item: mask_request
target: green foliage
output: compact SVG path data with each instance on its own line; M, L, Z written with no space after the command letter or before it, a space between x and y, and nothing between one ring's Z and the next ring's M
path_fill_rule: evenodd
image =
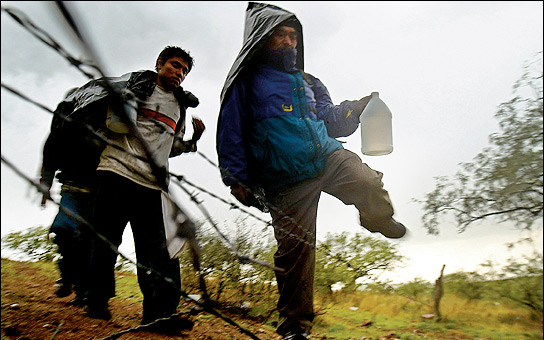
M456 294L461 297L465 298L470 301L482 299L485 297L486 289L482 283L485 279L481 275L475 272L457 272L444 276L444 283L448 290Z
M534 313L536 319L543 320L543 255L534 251L531 256L525 255L521 258L510 258L507 264L500 270L495 269L495 264L488 262L482 265L489 270L484 274L485 280L493 280L489 288L491 292L502 298L529 309Z
M420 278L416 278L412 281L401 285L396 289L396 292L404 296L410 297L415 300L419 300L424 298L429 295L432 294L433 288L430 282L427 281Z
M275 278L273 270L267 267L255 264L244 264L235 255L233 250L209 225L201 224L197 230L197 238L200 248L201 273L206 277L206 283L209 295L216 301L238 306L248 300L252 300L256 303L273 306L276 298L276 288L270 284ZM258 229L254 226L248 226L245 220L237 220L234 228L227 233L229 242L234 245L236 252L243 256L247 256L269 264L273 266L273 254L275 250L275 242L270 231ZM180 257L180 262L182 269L182 278L183 286L189 291L197 291L199 286L196 274L193 267L193 260L191 252L184 252ZM221 231L228 230L228 226L222 226Z
M466 299L471 302L479 300L508 303L524 308L530 311L536 320L542 320L543 316L543 259L542 254L535 252L530 256L526 255L520 258L510 258L507 264L500 268L494 263L489 261L481 265L485 271L484 273L469 272L459 272L447 275L444 278L446 292L451 292L462 298Z
M402 296L395 290L389 290L387 294L375 293L367 291L336 292L336 302L325 309L316 317L313 333L317 337L340 340L397 338L414 340L435 339L471 339L475 338L499 340L533 340L542 339L542 321L531 318L527 310L514 305L492 303L484 300L469 301L452 293L446 286L443 307L444 319L439 323L432 320L423 320L420 315L428 313L427 308ZM49 276L52 284L56 276L51 274L57 270L53 264L45 262L29 263L23 266L19 262L2 259L2 280L21 280L21 270L30 275ZM141 295L135 274L120 274L115 277L117 295L115 299L127 300L136 303L141 303ZM264 315L266 311L270 312L273 307L258 305L258 296L253 296L256 300L249 300L252 304L251 310L261 308L260 315ZM202 313L197 318L203 322L214 318L212 314ZM324 297L320 294L316 294L316 307ZM499 286L508 282L503 280L495 283ZM481 284L489 284L494 282L481 282ZM232 295L227 290L224 295ZM463 275L457 275L459 281ZM423 285L426 283L415 280ZM408 304L412 308L405 308Z
M352 238L347 232L339 234L332 234L328 233L324 241L319 242L316 253L316 266L315 285L317 290L324 293L332 293L332 285L338 282L342 282L345 285L343 289L347 291L353 291L360 287L362 283L375 283L379 275L386 271L391 270L402 263L404 257L400 255L396 245L390 242L371 237L365 237L360 234L355 234Z
M316 317L313 333L340 340L371 339L380 339L391 338L420 340L427 339L470 339L477 338L499 340L531 340L542 339L541 323L530 318L527 311L514 306L509 306L505 304L495 304L482 300L470 301L445 291L443 311L445 316L441 322L422 319L421 316L428 313L428 307L414 302L402 296L395 290L385 294L366 291L337 292L336 303L329 305L325 312ZM321 301L322 295L317 295L317 301Z
M54 262L58 260L59 256L58 251L58 247L53 241L53 239L49 233L50 227L36 226L17 232L10 233L3 237L1 241L3 248L12 250L24 260L37 261ZM122 272L135 272L135 266L131 261L119 256L115 268L115 270Z
M453 178L437 177L435 189L426 195L426 199L422 201L424 212L422 219L424 226L430 234L438 234L439 220L446 215L453 214L459 229L462 233L472 222L495 216L500 222L507 221L513 222L520 228L531 229L535 222L542 219L543 205L543 105L542 72L542 51L535 59L525 67L525 72L514 86L515 98L501 104L495 116L499 121L500 133L495 133L489 136L489 146L485 148L470 162L461 164L461 168Z
M30 261L41 261L52 262L57 258L56 253L57 246L53 243L49 237L49 227L39 226L34 227L22 231L10 233L3 237L1 241L3 248L10 249L26 258L30 259Z

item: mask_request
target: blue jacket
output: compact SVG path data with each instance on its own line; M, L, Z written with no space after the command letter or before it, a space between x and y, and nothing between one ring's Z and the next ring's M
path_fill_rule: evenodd
M250 187L259 187L268 192L302 180L315 177L321 174L328 156L335 151L342 148L342 144L334 138L352 134L358 128L361 109L356 101L345 101L338 105L333 104L327 89L320 80L297 69L294 62L297 50L285 51L282 56L269 55L259 58L252 66L247 68L233 83L221 109L217 135L217 150L224 183L229 186L237 185L237 180Z
M352 134L359 126L359 115L363 109L357 101L345 101L338 105L333 104L327 89L318 79L304 72L304 44L302 26L294 14L271 4L249 2L246 12L243 45L228 74L220 96L221 103L217 132L217 151L223 182L228 186L236 186L240 182L251 188L259 187L268 192L302 180L321 175L328 156L343 146L335 138ZM277 55L264 52L262 48L276 27L286 20L293 21L298 33L296 49L283 52Z

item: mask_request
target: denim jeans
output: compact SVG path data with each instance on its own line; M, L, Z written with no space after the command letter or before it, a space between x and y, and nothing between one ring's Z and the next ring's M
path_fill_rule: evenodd
M81 298L85 297L87 289L88 278L86 276L88 272L90 259L92 236L90 235L88 227L76 219L72 214L79 216L88 222L90 217L90 213L92 208L92 198L90 193L79 193L66 191L62 191L59 210L50 228L50 232L55 233L54 242L58 247L59 256L58 265L62 283L68 285L73 286L77 296ZM70 210L67 212L63 209Z

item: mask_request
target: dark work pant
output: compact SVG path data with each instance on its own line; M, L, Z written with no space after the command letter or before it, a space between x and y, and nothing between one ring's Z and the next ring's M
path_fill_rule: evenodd
M339 199L346 205L354 205L359 211L361 218L367 227L375 227L392 218L394 212L387 192L383 187L382 174L370 168L352 151L341 149L330 155L322 175L318 177L301 181L268 196L269 201L280 211L271 211L278 248L274 258L276 267L284 268L284 272L276 271L276 276L280 297L277 305L280 316L277 332L283 334L294 329L311 330L314 317L313 301L315 262L315 242L317 210L321 192L325 192Z
M109 171L99 171L99 181L95 207L93 225L96 231L106 237L113 246L117 247L121 244L123 232L128 222L130 223L134 239L136 256L139 264L152 269L151 273L139 267L137 271L139 285L143 295L143 321L148 322L175 312L181 297L181 284L179 259L170 259L166 246L166 240L160 191L144 187ZM115 288L114 271L117 255L104 240L94 238L90 272L92 283L89 292L89 304L106 304L109 298L115 295ZM158 273L164 277L156 277L154 273ZM173 283L168 282L163 278L169 278Z

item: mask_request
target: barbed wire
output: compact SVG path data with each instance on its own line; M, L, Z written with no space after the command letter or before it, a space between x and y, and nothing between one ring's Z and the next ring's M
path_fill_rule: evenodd
M60 210L81 224L89 228L97 237L108 245L115 253L136 266L137 268L144 269L145 273L149 275L153 274L156 279L165 279L169 284L174 285L175 289L180 290L182 296L189 299L203 307L205 311L217 316L231 324L235 325L244 333L249 335L254 339L258 339L256 336L248 334L249 331L238 325L234 321L229 320L218 312L211 308L207 302L202 303L197 300L193 299L170 279L157 272L152 268L147 267L136 261L134 261L119 251L117 246L113 244L105 237L96 231L92 225L82 217L54 200L49 194L49 189L42 184L35 182L29 178L2 155L0 160L13 170L16 174L24 179L37 189L41 193L46 195L47 199L58 205ZM7 86L2 83L2 87L7 89L13 93L18 95L22 98L54 114L55 113L43 105L36 102ZM240 256L242 264L251 262L265 266L265 262L253 260L253 259L236 254ZM200 281L204 296L208 297L207 291L202 277ZM100 138L110 145L123 149L122 147L103 137ZM83 124L91 130L97 136L101 136L87 124ZM195 263L199 263L197 253L193 253ZM199 276L201 272L199 267L195 265L195 270ZM195 249L194 244L191 244L191 249ZM190 243L197 241L189 239ZM177 315L174 314L168 318L172 318ZM67 120L72 121L69 118L64 116ZM126 332L134 330L133 327ZM269 265L269 267L275 268Z
M239 185L245 188L265 205L267 209L273 211L283 218L287 218L292 225L302 231L302 235L307 236L307 239L295 234L289 232L283 228L276 228L272 222L263 220L245 209L240 208L237 204L231 203L208 191L188 181L185 177L169 173L169 175L194 187L220 200L234 208L238 209L243 212L264 223L277 229L279 232L296 239L299 242L311 247L315 247L316 237L312 232L304 229L299 223L286 213L269 202L261 194L254 191L229 173L228 169L224 169L220 167L200 151L195 152L213 166L228 176ZM343 259L343 262L349 267L364 276L368 276L368 271L362 269L350 264L348 260ZM207 213L208 219L221 236L229 245L231 249L236 249L228 240L219 230ZM111 145L109 141L100 134L96 133L90 126L86 128L103 141ZM73 19L69 18L68 20L78 36L82 37L75 24ZM244 263L246 261L252 261L250 257L242 255L239 259ZM200 206L203 205L187 192L191 196L191 200ZM59 43L54 43L55 49L63 49ZM328 256L338 258L337 254L333 254L327 251ZM117 145L113 146L127 153L125 149ZM62 5L63 13L68 14L68 12ZM263 264L262 261L255 261L254 264ZM276 268L276 267L266 264L268 268ZM31 22L27 19L20 22ZM132 155L142 159L146 159L136 155ZM43 108L39 103L33 102L38 105ZM234 254L240 255L235 250ZM64 56L67 52L60 54ZM183 190L185 190L182 186L178 184ZM99 71L98 66L94 65ZM85 41L82 41L85 46ZM62 4L63 2L56 2ZM52 111L47 109L50 113Z
M276 270L281 270L283 269L271 266L264 262L239 254L225 236L221 232L203 205L201 201L197 200L195 195L191 193L180 184L174 182L191 197L191 200L197 204L202 210L207 218L216 230L224 239L231 246L231 250L238 256L242 263L252 262ZM210 191L203 188L195 184L188 180L183 176L170 173L176 180L184 182L198 190L207 194L227 204L232 208L238 209L252 217L270 226L274 227L273 223L263 219L233 203L226 200ZM368 271L354 266L347 260L337 254L333 254L331 250L326 246L322 244L329 256L333 257L343 263L363 276L370 276ZM43 105L30 99L30 98L3 84L1 85L11 92L47 111L55 115L55 113ZM128 153L125 149L104 137L95 131L87 124L82 123L94 135L107 143ZM123 254L112 244L104 237L93 230L104 241L110 244L110 248L125 259L139 267L142 265L133 261ZM48 192L48 189L43 187L43 185L27 179L43 194ZM120 332L119 336L126 333L145 328L142 325L137 327ZM297 237L299 241L313 247L314 245L301 238L297 235L287 233L293 237ZM197 153L213 165L217 167L209 158L202 153ZM2 156L2 162L6 163L12 168L17 169ZM82 218L72 212L67 213L77 219ZM427 305L427 304L413 299L413 298L399 294L411 300ZM26 177L19 169L15 172L22 177ZM265 201L268 206L278 211L273 205ZM51 199L56 204L66 211L66 209L58 203ZM186 297L188 294L182 291L182 296ZM72 120L68 117L63 117L71 122ZM169 284L174 284L170 279ZM161 277L160 273L155 275ZM103 339L114 339L115 337ZM297 225L296 221L291 221ZM153 270L147 268L143 268L147 270ZM201 270L196 270L198 274ZM392 288L389 284L387 288ZM82 223L88 224L86 221ZM381 282L382 286L385 283ZM285 215L289 218L291 216ZM138 156L133 154L132 156ZM170 317L176 316L176 314Z
M195 195L189 192L186 188L181 185L181 183L175 182L190 198L199 208L204 215L204 216L212 225L212 226L226 243L230 246L232 253L238 257L242 264L246 264L251 263L259 264L274 270L283 272L285 269L273 266L272 266L265 262L259 260L253 259L249 256L240 254L232 243L219 229L216 224L207 210L200 201L197 200Z
M253 339L259 340L259 338L246 329L239 325L231 319L223 315L212 307L210 301L205 299L202 301L196 299L187 294L184 290L177 286L173 280L163 275L152 268L145 266L138 262L131 259L119 251L118 247L113 244L105 237L94 229L90 223L78 214L51 198L49 200L56 204L63 213L77 221L80 225L84 225L89 228L99 238L104 242L109 245L110 249L126 260L136 265L138 269L143 269L147 275L152 275L156 279L162 279L179 291L183 297L198 305L205 311L222 319L228 323L239 328L240 331L248 335ZM32 180L27 176L11 162L1 155L1 161L14 171L16 174L33 186L38 189L39 192L44 193L47 189L41 184ZM178 312L165 318L158 319L151 323L127 329L121 335L134 330L149 327L158 323L161 321L168 320L180 315Z
M363 277L367 276L373 283L382 285L385 289L394 290L393 286L382 281L379 282L369 273L375 269L366 270L354 265L348 260L343 257L339 254L332 251L328 245L324 243L320 243L320 246L324 248L326 255L344 264L349 268L355 271ZM183 181L189 185L229 205L233 208L237 209L258 220L270 226L275 227L275 225L271 222L263 219L242 208L236 204L232 203L197 185L192 183L182 176L177 176L179 180ZM267 199L261 198L264 203L272 210L272 209L287 218L290 218L292 223L296 224L300 228L302 228L296 221L266 200ZM304 239L300 238L298 235L289 233L282 228L279 228L281 232L286 234L291 237L296 238L301 242L313 247L314 245L309 243ZM430 305L407 295L395 291L395 294L429 307ZM215 167L222 169L205 155L203 153L196 151L200 156ZM230 177L236 181L238 180L234 177ZM241 185L244 185L240 182L237 182ZM247 190L251 192L250 189Z
M167 193L168 187L166 182L167 176L166 170L157 164L154 156L148 145L141 135L136 127L134 122L128 120L132 131L144 147L146 158L135 154L126 150L121 146L109 140L104 136L93 129L90 125L83 123L61 114L60 112L55 112L6 85L2 83L2 86L11 92L49 112L60 117L67 122L79 124L95 137L101 141L117 149L141 160L148 161L159 183L160 183L162 178L163 185L161 185ZM16 14L13 10L1 8L7 12L24 27L29 29L38 30L44 34L47 34L35 25L26 17L19 18L25 14L20 12ZM51 36L47 35L49 42L43 41L61 54L65 58L69 55L69 62L76 59L71 57L60 44L55 41ZM274 267L261 261L254 260L250 257L241 255L235 251L235 253L242 263L252 262L256 264L268 266L270 269ZM121 93L105 81L106 89L123 100L126 96L126 93ZM87 62L78 61L73 63L76 67L86 63ZM64 15L69 15L68 11L62 6L62 11ZM83 39L78 29L74 28L79 38ZM94 68L103 74L99 66L93 65ZM68 19L72 27L76 27L72 19ZM219 232L224 240L228 241L223 235ZM228 246L233 249L232 243ZM82 44L86 44L84 40L82 40Z
M241 263L251 263L264 266L277 271L282 271L283 269L239 253L234 246L220 230L201 201L181 184L182 182L223 202L231 207L239 210L291 237L308 246L316 248L316 236L310 231L306 230L290 216L279 209L269 202L259 193L253 191L228 173L227 169L222 169L201 152L197 151L200 156L223 173L231 177L264 204L269 211L273 211L280 216L288 218L293 226L302 230L304 237L288 232L283 228L276 228L272 222L264 220L247 210L189 181L183 176L165 172L155 161L153 154L139 133L133 121L127 119L130 129L143 144L146 158L129 152L96 131L89 125L70 118L52 110L7 85L1 83L2 87L23 99L71 123L81 123L95 137L113 147L128 153L132 156L148 161L159 182L161 178L165 180L170 176L175 179L174 183L180 187L200 209L206 218ZM27 29L37 38L56 51L87 77L94 79L93 75L85 71L81 66L89 66L105 76L98 65L76 59L71 55L46 32L35 25L20 11L2 7L2 11L4 11L17 22ZM172 280L161 275L152 269L133 261L124 255L110 242L81 217L48 197L53 202L62 210L72 217L88 226L120 256L137 266L175 285ZM210 305L191 298L181 287L175 287L181 291L183 297L191 300L204 310L239 328L240 331L254 339L258 339L255 335L213 309ZM89 54L94 55L67 9L62 3L57 1L59 9L80 40L86 47ZM49 190L39 183L34 182L26 176L2 155L2 162L6 164L20 176L24 178L37 188L42 194L49 195ZM331 252L330 248L325 247L327 254L343 262L350 268L365 276L370 276L368 272L352 265L345 259ZM115 339L126 333L143 329L150 325L141 325L111 335L103 340L110 339ZM126 93L121 93L106 82L107 90L126 103ZM165 320L188 312L184 311L163 319ZM201 288L207 297L205 285L201 284ZM164 187L168 190L167 183ZM198 267L197 273L201 273ZM158 318L157 322L163 320Z
M95 76L84 70L81 66L88 66L100 72L97 66L92 64L88 61L82 61L74 57L69 53L59 44L48 33L37 26L22 12L16 9L3 7L0 9L5 12L13 19L38 39L53 49L79 70L86 76L92 80Z
M50 41L46 41L37 34L33 34L49 46L56 50L87 76L92 78L92 76L79 67L83 62L74 62L74 58L67 53L63 53L64 49L51 37L45 32L30 22L26 17L22 19L12 10L1 8L19 23L32 32L38 32L44 34ZM157 165L153 154L137 129L134 122L128 120L130 130L142 143L146 155L152 170L159 184L163 181L162 186L168 193L167 175L163 168ZM117 254L136 265L139 268L144 267L146 274L157 273L151 268L147 268L139 263L135 263L131 260L119 252L116 246L100 234L86 221L80 216L73 213L59 204L59 208L68 215L87 226ZM77 34L81 41L87 48L92 55L92 53L76 26L75 23L67 10L61 2L56 2L63 15ZM50 200L54 202L46 189L28 178L26 179L32 184ZM38 103L7 86L2 83L2 87L7 89L34 104ZM237 326L242 332L248 334L254 339L258 339L255 335L241 327L231 320L224 320ZM105 84L110 93L116 94L123 100L123 96L107 82ZM218 312L210 308L207 303L204 307L209 313L222 317ZM2 162L7 163L14 171L16 168L11 163L2 156ZM175 285L172 280L159 274L159 277ZM241 257L243 263L251 262L249 257ZM55 113L39 103L39 107L49 112ZM181 288L175 287L181 291L182 296L190 298ZM105 75L96 64L92 66L99 71L101 75ZM22 172L17 169L16 173L20 176L25 176ZM198 272L201 272L199 267L194 269ZM190 242L196 242L196 239L191 239ZM195 264L200 260L194 259ZM177 202L171 201L176 206ZM205 296L207 296L206 290L204 290ZM200 283L205 283L202 279ZM192 249L198 249L193 246ZM84 124L89 128L88 124ZM180 207L176 207L181 211ZM94 133L95 137L98 134ZM106 142L111 145L109 141ZM199 254L193 253L197 256Z

